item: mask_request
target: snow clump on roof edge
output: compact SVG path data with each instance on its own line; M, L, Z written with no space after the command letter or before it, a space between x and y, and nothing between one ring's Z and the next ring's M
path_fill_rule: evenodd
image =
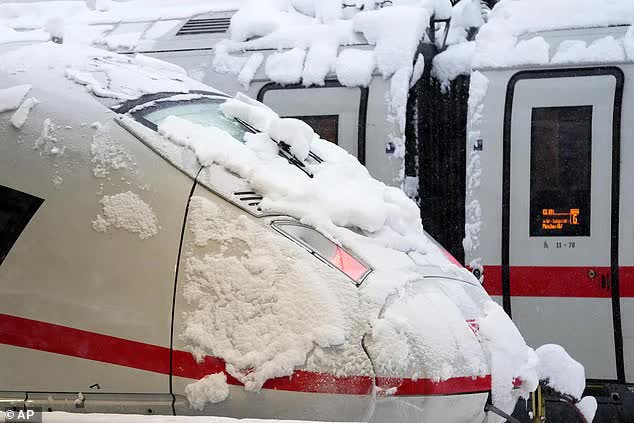
M522 34L541 31L590 27L601 27L615 25L631 25L634 21L634 2L629 1L597 0L504 0L495 5L489 17L488 22L481 27L476 38L477 48L473 67L494 67L511 65L539 63L548 63L548 45L544 43L522 51L516 51L520 44L518 37ZM540 50L545 58L536 62L535 48ZM584 61L583 57L575 61Z
M593 0L503 0L496 4L485 23L481 25L472 17L461 15L458 6L467 2L463 0L453 9L452 24L448 38L448 49L434 57L433 74L446 86L459 75L468 75L475 68L572 63L617 62L625 59L634 60L634 30L631 26L624 37L616 39L611 36L598 39L589 44L581 40L563 41L555 51L542 37L537 36L524 40L520 40L521 35L543 31L595 27L603 27L613 25L631 25L634 21L634 2L629 1ZM475 41L467 42L460 30L467 26L480 27ZM473 14L463 7L468 14Z

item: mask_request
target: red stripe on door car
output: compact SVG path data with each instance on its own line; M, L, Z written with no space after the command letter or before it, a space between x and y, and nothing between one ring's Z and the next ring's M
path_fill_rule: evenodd
M510 278L510 296L549 297L609 298L611 298L610 282L610 268L597 266L511 266L509 270ZM484 281L483 286L490 295L502 295L502 266L496 265L484 265ZM621 297L634 297L634 267L625 266L619 268L619 284Z
M457 377L438 382L431 379L413 379L380 377L376 377L376 386L383 389L397 388L396 395L420 395L416 392L426 392L427 395L448 395L463 392L465 386L469 386L470 392L485 392L491 389L491 378L489 374L488 376L471 377Z
M8 315L0 313L0 344L4 344L143 370L163 374L170 374L169 360L170 352L169 348L82 330L65 326ZM319 393L366 395L372 393L373 381L372 376L336 376L329 374L297 370L290 376L271 379L264 384L263 389ZM480 377L460 377L437 381L431 379L377 378L376 383L389 387L398 386L397 395L445 395L484 392L491 389L490 375ZM222 372L226 374L228 383L234 385L242 385L239 381L226 372L225 362L219 358L206 356L198 363L190 352L174 350L172 355L173 365L173 375L193 379L200 379L209 374Z

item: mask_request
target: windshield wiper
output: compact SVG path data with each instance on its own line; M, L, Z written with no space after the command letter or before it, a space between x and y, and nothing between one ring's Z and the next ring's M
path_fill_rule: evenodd
M309 172L304 163L299 159L291 152L290 145L282 141L278 141L271 137L272 141L278 146L278 155L284 158L291 164L298 168L311 178L313 177L313 174ZM246 128L255 133L261 133L261 132L246 122L238 118L233 118ZM313 152L309 151L309 156L318 163L322 163L324 161Z

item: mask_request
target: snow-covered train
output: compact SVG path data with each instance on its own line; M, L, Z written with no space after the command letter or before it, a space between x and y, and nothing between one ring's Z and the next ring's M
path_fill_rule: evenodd
M602 21L624 19L606 6L602 15L594 17L581 13L589 23L576 29L542 30L523 34L517 43L532 44L532 58L508 56L508 63L484 64L475 69L471 77L470 115L467 145L467 164L466 259L478 276L483 272L484 287L510 314L530 345L558 342L584 365L595 395L606 398L606 406L616 406L623 417L623 405L627 404L627 422L634 414L634 397L631 392L634 375L634 197L630 184L634 177L634 53L631 49L634 32L629 25L605 26ZM632 4L615 2L612 9L620 7L632 14ZM575 24L571 21L544 24L550 27ZM534 63L517 66L522 60Z
M492 421L487 403L510 412L520 394L526 394L537 386L535 355L503 311L467 270L457 265L423 232L417 207L401 191L373 180L353 156L315 135L307 125L292 119L281 119L268 107L241 95L236 100L189 78L180 67L143 56L129 57L90 48L43 43L3 50L0 71L0 362L0 398L4 404L40 406L45 410L158 414L202 414L241 417L351 421L401 421L470 422Z

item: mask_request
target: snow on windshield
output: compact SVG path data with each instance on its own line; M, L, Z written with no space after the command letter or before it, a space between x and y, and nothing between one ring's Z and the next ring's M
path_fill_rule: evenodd
M176 116L171 116L163 120L158 127L160 133L170 139L195 151L200 162L205 165L218 162L243 177L264 199L260 205L264 210L291 215L320 229L328 235L336 239L341 228L357 228L369 235L374 235L378 243L405 253L410 251L433 252L438 251L424 236L418 208L400 189L388 186L370 177L365 167L345 151L320 138L303 122L293 119L282 119L266 107L233 99L222 105L221 110L230 118L239 118L263 132L256 134L244 133L245 144L238 143L231 135L217 128L209 128ZM314 177L308 177L277 154L278 150L275 141L285 141L300 160L306 160L310 149L325 161L321 163L305 163ZM212 137L220 141L212 143L208 141Z

